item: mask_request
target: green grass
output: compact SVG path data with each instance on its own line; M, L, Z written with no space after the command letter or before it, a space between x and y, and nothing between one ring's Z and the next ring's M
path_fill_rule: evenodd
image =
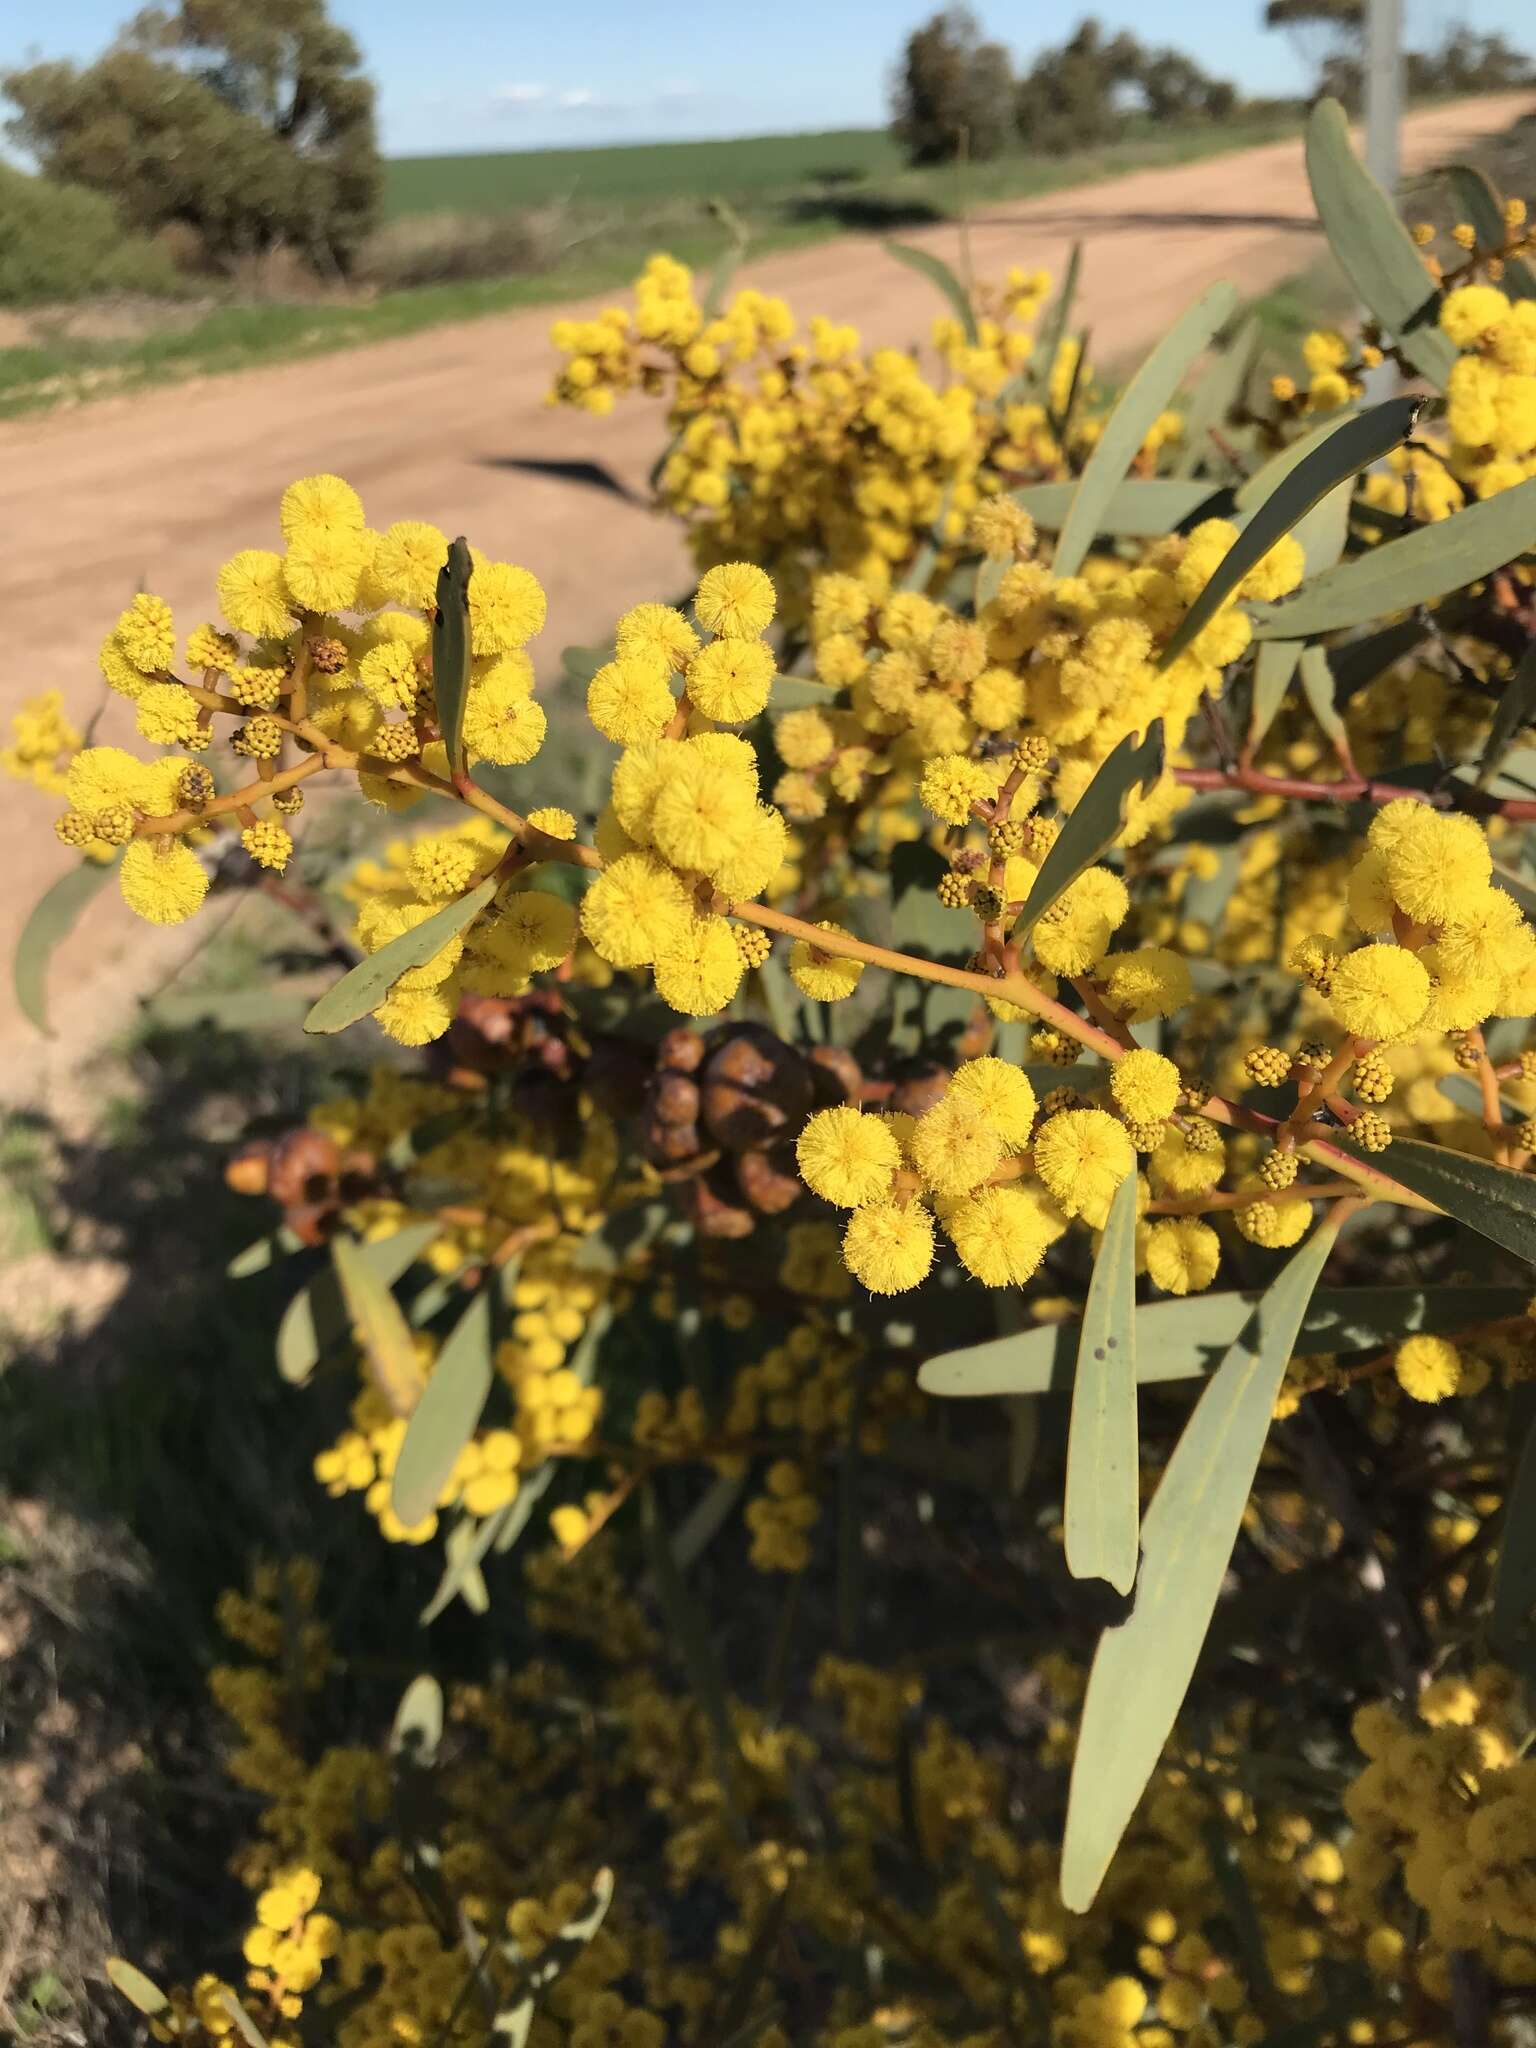
M660 247L703 269L729 249L732 236L710 210L710 200L723 197L750 233L750 255L811 243L850 230L899 233L957 218L986 205L1254 145L1294 131L1294 122L1274 115L1259 121L1137 134L1104 149L1056 158L1008 157L975 167L902 168L888 137L876 131L622 149L400 160L391 166L386 206L396 217L420 209L458 212L559 205L564 231L549 267L525 275L418 287L346 303L266 303L219 306L194 322L113 341L48 336L28 346L0 350L0 418L153 384L303 357L508 310L580 297L625 284L647 251Z
M501 211L572 200L622 203L625 207L681 197L723 197L732 203L780 195L795 187L895 179L904 171L900 149L885 130L839 130L810 134L648 145L402 158L387 164L382 208L386 218L439 209L472 212Z

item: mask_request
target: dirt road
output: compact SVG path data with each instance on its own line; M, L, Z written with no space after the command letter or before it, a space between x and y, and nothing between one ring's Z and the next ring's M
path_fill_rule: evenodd
M0 604L8 652L0 694L0 721L30 692L57 685L82 714L96 702L95 653L105 627L136 587L166 595L184 628L209 614L213 570L236 547L275 544L277 494L295 475L333 469L358 485L374 523L424 516L536 571L552 600L541 665L547 673L564 643L598 640L619 610L642 596L672 594L683 580L685 554L671 525L591 489L509 468L511 461L597 458L639 488L659 443L655 406L634 400L606 421L546 409L551 308L434 331L319 359L111 400L31 422L0 424ZM1073 239L1086 243L1077 315L1092 328L1097 359L1123 357L1148 343L1210 281L1229 277L1247 298L1307 265L1320 250L1297 140L989 210L972 225L972 260L983 277L1014 263L1059 271ZM178 940L153 934L101 898L55 963L53 1008L68 1018L64 1039L38 1066L38 1042L14 1013L4 976L0 1029L13 1099L20 1068L45 1089L79 1048L74 1025L112 1020L147 958L171 958ZM856 321L870 339L903 343L924 332L937 304L930 287L867 238L847 238L748 265L743 279L786 296L800 314ZM0 815L0 962L40 889L68 860L48 831L52 805L9 783ZM1472 100L1415 114L1405 125L1407 167L1444 162L1474 136L1500 130L1536 103L1531 93ZM947 226L908 237L953 258L957 232ZM99 736L128 738L132 723L115 701Z

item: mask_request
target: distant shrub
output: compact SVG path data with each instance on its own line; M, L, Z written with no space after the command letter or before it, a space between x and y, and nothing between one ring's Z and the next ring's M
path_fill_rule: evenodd
M0 88L17 109L9 130L47 174L111 195L131 225L148 232L176 222L195 231L211 262L226 265L281 245L293 246L322 274L344 273L374 220L380 181L371 85L360 69L360 54L350 35L327 20L322 0L185 0L180 9L139 15L126 37L88 66L58 60L0 74Z
M0 304L13 306L76 298L94 292L128 290L154 294L173 293L178 287L178 272L169 252L147 237L127 232L110 199L79 186L55 183L0 164Z
M387 223L370 237L359 254L354 273L358 281L387 290L532 273L547 267L552 243L542 218L535 214L473 215L444 210L409 216Z
M928 164L952 160L960 154L962 134L967 155L981 159L996 155L1011 142L1012 65L1003 45L982 40L978 23L968 9L956 7L939 13L909 37L893 84L894 132L913 164Z
M1108 142L1122 132L1129 117L1141 116L1160 122L1194 122L1227 119L1239 109L1240 99L1234 86L1207 74L1188 56L1170 48L1150 48L1128 31L1107 37L1096 19L1088 18L1058 47L1043 52L1020 81L1014 106L1019 137L1029 150L1055 155Z

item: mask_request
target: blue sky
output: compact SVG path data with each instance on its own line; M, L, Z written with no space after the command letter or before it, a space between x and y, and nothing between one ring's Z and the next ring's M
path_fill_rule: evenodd
M356 33L379 89L384 147L395 154L700 137L881 124L889 67L907 32L932 12L936 0L778 0L772 6L701 0L583 0L583 5L526 6L495 0L333 0L333 11ZM1286 92L1304 83L1304 70L1288 37L1261 28L1262 0L1105 0L1091 9L1108 25L1182 46L1212 70L1256 92ZM85 57L99 51L134 7L134 0L6 0L0 7L0 68L41 57ZM1531 47L1530 0L1406 0L1409 37L1422 43L1456 20L1479 29L1498 28ZM1062 0L1044 10L1015 2L976 8L987 30L1024 58L1065 34L1090 7Z

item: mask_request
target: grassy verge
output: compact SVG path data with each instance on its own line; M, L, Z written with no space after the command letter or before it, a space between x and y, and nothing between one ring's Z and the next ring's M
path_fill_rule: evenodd
M368 302L235 304L217 308L194 323L115 340L51 337L0 352L0 418L149 385L308 356L504 311L580 297L622 284L632 275L641 252L658 246L701 268L715 262L729 246L729 234L709 213L709 194L642 189L628 201L583 196L570 204L565 256L536 273L383 292ZM953 166L867 175L858 165L830 162L793 182L758 186L723 194L749 231L753 256L802 245L848 231L896 232L957 219L987 205L1250 147L1294 132L1294 121L1273 116L1262 121L1170 130L1090 152L1049 159L1011 157L962 171ZM417 201L493 203L488 191L456 192L448 175L449 166L475 166L477 158L419 160L438 167L435 184L417 172ZM751 162L763 143L697 146ZM577 154L646 160L652 151L614 151ZM827 145L847 138L776 138Z

